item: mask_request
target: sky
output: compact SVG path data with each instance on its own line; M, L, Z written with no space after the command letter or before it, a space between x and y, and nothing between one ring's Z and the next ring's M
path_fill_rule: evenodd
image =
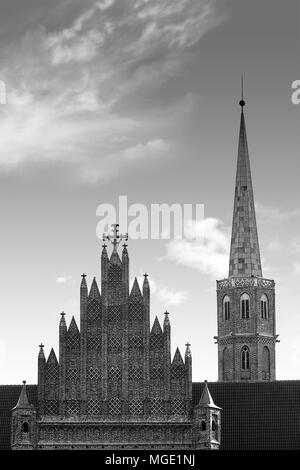
M149 207L156 203L204 204L205 218L201 226L205 233L205 240L129 240L130 276L141 280L143 272L148 272L151 285L151 319L163 320L163 311L169 309L172 332L172 352L178 346L183 355L186 341L191 342L194 381L217 380L217 347L212 339L217 333L216 308L216 280L227 277L240 113L240 78L243 73L246 104L245 113L264 277L275 279L277 332L281 341L277 345L277 379L300 379L300 290L299 107L291 102L291 83L299 78L299 6L296 0L123 0L23 0L2 0L0 22L0 79L5 85L5 104L0 104L0 263L0 383L36 383L38 345L43 341L47 356L53 346L58 354L58 325L61 311L65 310L67 322L74 316L79 321L79 287L82 273L86 272L89 285L95 275L100 282L101 241L97 235L97 209L100 204L118 205L119 196L127 196L129 205L139 203Z

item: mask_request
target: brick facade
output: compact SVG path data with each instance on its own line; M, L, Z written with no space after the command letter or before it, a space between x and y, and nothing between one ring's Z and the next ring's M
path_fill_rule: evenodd
M30 416L30 427L34 426L35 432L30 434L31 447L35 449L182 449L219 448L220 439L211 428L217 422L220 429L220 409L213 404L202 402L195 412L192 406L192 358L189 344L187 344L184 361L177 347L173 360L171 360L171 331L169 314L165 311L163 327L156 316L150 331L150 289L147 275L145 274L142 291L136 278L129 292L129 256L125 245L120 258L115 246L110 257L104 244L101 259L101 293L94 277L88 292L86 276L82 276L80 291L80 330L73 316L68 328L62 311L59 327L59 360L52 348L47 361L41 344L38 359L38 409L26 407L25 416L20 407L14 408L12 424L12 449L23 449L28 436L19 432L25 421L29 427L28 411ZM202 420L207 420L206 433L196 433L199 412Z

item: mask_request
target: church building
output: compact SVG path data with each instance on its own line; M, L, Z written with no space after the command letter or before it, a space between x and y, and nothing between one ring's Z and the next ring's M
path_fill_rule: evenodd
M129 290L129 256L126 243L120 248L120 243L127 240L127 235L121 235L117 224L113 226L113 234L104 236L101 258L101 278L99 285L94 277L89 287L85 273L80 284L80 325L73 317L66 323L66 314L62 311L59 326L59 350L57 355L53 348L46 359L42 343L38 355L38 385L0 386L0 449L135 449L190 450L213 449L236 450L277 450L300 449L300 380L276 381L275 348L279 338L276 332L275 281L264 278L262 270L244 112L245 102L242 97L234 204L228 278L217 281L217 334L215 338L218 350L218 383L197 383L192 381L192 357L190 344L186 340L184 359L178 348L171 358L171 330L169 314L165 311L162 325L157 317L150 325L150 288L147 273L141 287L136 279ZM108 249L106 242L111 242L112 248Z

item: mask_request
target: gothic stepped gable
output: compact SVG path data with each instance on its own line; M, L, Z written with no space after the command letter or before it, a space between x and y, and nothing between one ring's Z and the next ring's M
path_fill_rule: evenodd
M179 448L200 448L205 445L218 449L219 443L215 437L212 443L208 434L192 437L194 426L198 418L193 416L192 403L192 363L190 345L186 345L184 361L177 347L174 357L171 362L171 327L168 311L164 315L163 328L156 315L151 329L150 322L150 288L147 273L141 288L136 277L130 291L129 286L129 260L127 245L123 247L121 259L118 253L116 239L110 257L104 244L101 257L101 292L94 276L89 289L84 273L80 285L80 329L73 315L68 327L63 311L59 323L59 361L52 349L46 362L44 351L44 345L40 345L38 360L38 410L37 421L30 417L37 427L39 439L34 445L38 448L52 448L54 440L58 448L64 448L64 441L76 441L82 430L90 436L94 448L101 448L101 442L125 442L127 448L135 447L134 441L144 440L139 446L158 448L167 448L169 440ZM19 411L14 411L14 427L22 429L21 417ZM100 430L89 429L84 423L99 423L104 428ZM114 424L120 421L128 424L120 434ZM23 444L16 441L13 448L22 448ZM70 423L76 423L79 427L70 428ZM215 423L219 422L219 415L214 415ZM211 423L211 416L206 418Z

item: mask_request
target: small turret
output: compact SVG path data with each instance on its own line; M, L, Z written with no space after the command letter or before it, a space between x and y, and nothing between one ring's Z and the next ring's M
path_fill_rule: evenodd
M222 409L216 406L213 400L208 387L207 380L205 383L199 403L194 407L193 426L193 444L195 449L200 450L218 450L220 446L221 426L220 413Z
M17 404L12 411L11 441L11 446L12 450L34 450L36 445L36 411L34 406L30 404L27 393L26 386L26 381L24 380L20 395Z
M44 353L44 345L41 343L39 347L38 362L38 396L39 412L42 414L44 411L45 389L45 379L46 361Z
M185 361L185 365L186 385L186 392L187 410L189 410L191 404L192 398L192 356L190 346L191 346L189 342L187 344L186 342Z

